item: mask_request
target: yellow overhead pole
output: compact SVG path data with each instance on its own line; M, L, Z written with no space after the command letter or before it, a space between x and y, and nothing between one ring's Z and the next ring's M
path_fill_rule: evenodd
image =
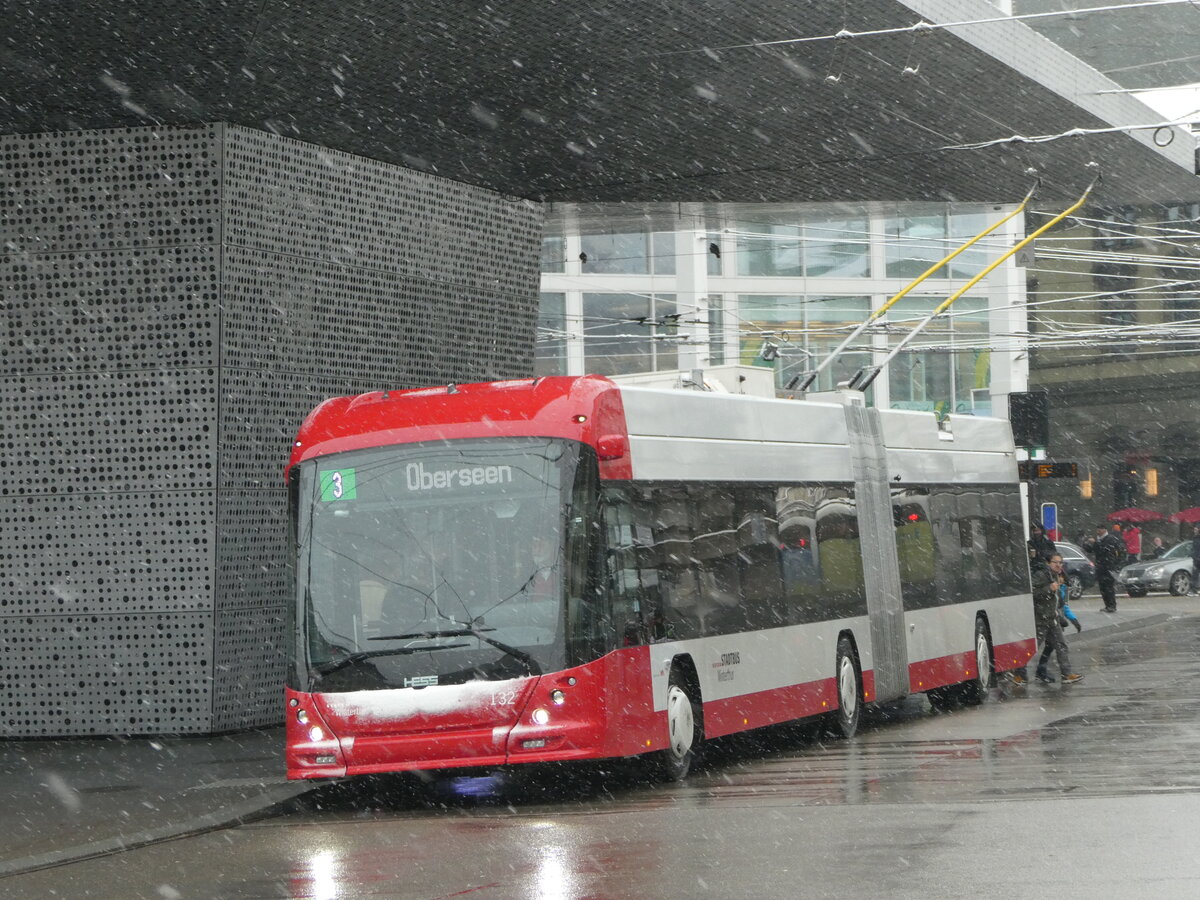
M1013 246L966 283L963 287L953 293L905 336L879 365L860 370L850 382L850 387L859 390L865 390L875 379L883 368L931 321L947 309L961 296L1004 262L1045 232L1082 206L1099 181L1099 176L1093 180L1075 203Z
M985 229L931 266L892 297L855 328L813 371L798 376L788 385L789 389L796 388L801 391L807 390L823 370L829 366L863 331L880 318L898 301L936 272L973 245L1024 211L1036 192L1040 182L1037 182L1013 211Z

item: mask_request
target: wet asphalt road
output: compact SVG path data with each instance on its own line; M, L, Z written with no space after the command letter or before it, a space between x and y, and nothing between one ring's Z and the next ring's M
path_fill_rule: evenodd
M368 779L311 793L275 816L256 823L0 880L2 897L388 897L407 898L944 897L1200 897L1200 616L1072 644L1072 655L1087 679L1076 686L999 687L984 707L935 715L920 697L872 714L852 742L825 742L808 731L781 731L715 745L704 765L685 785L650 785L622 767L533 771L517 784L490 778L464 778L424 785L407 778Z

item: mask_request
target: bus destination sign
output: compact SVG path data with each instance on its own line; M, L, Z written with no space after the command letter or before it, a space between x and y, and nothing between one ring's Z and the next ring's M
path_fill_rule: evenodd
M1019 479L1024 480L1032 480L1046 478L1078 478L1079 470L1078 462L1018 461L1018 467Z

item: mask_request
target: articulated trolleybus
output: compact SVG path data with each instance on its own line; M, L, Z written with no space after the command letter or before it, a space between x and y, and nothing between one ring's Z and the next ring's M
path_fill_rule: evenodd
M309 415L298 435L289 465L295 580L287 696L287 769L291 779L642 756L665 778L683 778L701 741L786 721L823 716L835 731L853 736L864 705L923 691L939 706L981 701L995 673L1024 665L1035 650L1034 625L1012 436L1006 421L874 410L849 391L837 402L756 398L714 392L638 388L584 375L441 387L329 399Z

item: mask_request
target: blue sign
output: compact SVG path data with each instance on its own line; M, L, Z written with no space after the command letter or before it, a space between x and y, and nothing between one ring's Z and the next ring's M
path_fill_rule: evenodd
M1054 540L1058 539L1057 505L1054 503L1043 503L1041 506L1041 521L1047 536Z

